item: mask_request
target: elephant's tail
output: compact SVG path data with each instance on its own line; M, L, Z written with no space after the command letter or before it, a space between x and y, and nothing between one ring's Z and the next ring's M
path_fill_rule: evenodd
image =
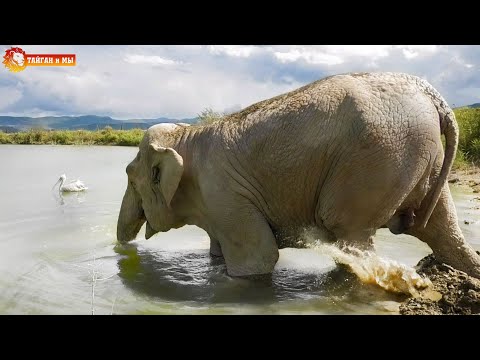
M439 114L441 133L445 135L445 152L443 164L435 186L435 188L426 212L421 224L424 228L428 222L441 194L442 189L447 181L448 176L455 158L458 145L459 135L459 128L454 114L452 110L438 93L433 88L434 94L429 91L429 96L435 95L433 101Z

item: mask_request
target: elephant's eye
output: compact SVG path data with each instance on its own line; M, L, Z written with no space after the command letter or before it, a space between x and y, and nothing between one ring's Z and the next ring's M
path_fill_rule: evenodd
M136 187L134 182L132 181L130 181L130 184L135 191L136 189Z
M158 184L160 180L160 175L159 168L157 167L153 167L152 170L152 179L153 183Z

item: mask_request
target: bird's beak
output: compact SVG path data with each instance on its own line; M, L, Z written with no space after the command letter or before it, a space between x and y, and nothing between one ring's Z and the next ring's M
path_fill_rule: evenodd
M58 179L58 180L52 188L52 191L56 186L61 180L62 179Z

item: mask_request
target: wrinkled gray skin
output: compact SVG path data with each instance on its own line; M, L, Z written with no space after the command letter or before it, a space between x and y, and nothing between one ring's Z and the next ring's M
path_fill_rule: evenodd
M421 78L399 73L360 73L328 77L286 94L255 104L216 123L202 126L162 124L151 127L143 137L138 155L127 167L128 183L118 220L117 237L121 243L132 240L146 220L146 237L188 224L196 225L205 230L211 238L211 255L224 256L229 275L240 276L271 273L278 259L278 249L291 243L303 228L314 227L341 246L345 245L367 248L372 247L372 237L378 228L387 227L394 233L405 233L415 236L429 245L438 259L473 276L480 277L480 258L466 241L459 227L455 208L446 181L457 148L458 130L453 112L434 88ZM441 141L441 133L446 137L445 157Z

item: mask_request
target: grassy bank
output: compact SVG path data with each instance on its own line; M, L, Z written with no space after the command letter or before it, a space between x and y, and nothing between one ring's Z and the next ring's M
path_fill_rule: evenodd
M108 127L102 130L93 131L79 130L61 130L53 131L34 129L25 132L11 133L6 133L0 132L0 144L39 144L62 145L108 145L131 146L138 146L145 132L141 129L121 130L114 130Z
M29 131L16 133L4 133L0 131L0 144L47 144L70 145L109 145L138 146L143 136L144 131L140 129L124 130L114 130L107 126L105 129L96 131L76 130L67 130L51 131L34 129ZM455 163L455 168L466 168L473 164L480 165L480 108L459 108L454 110L460 129L460 133L459 146ZM203 113L199 114L199 123L207 124L216 121L221 121L222 114L216 113L207 108Z
M454 110L460 131L459 144L456 160L454 165L458 168L467 167L473 165L480 165L480 108L459 108Z

